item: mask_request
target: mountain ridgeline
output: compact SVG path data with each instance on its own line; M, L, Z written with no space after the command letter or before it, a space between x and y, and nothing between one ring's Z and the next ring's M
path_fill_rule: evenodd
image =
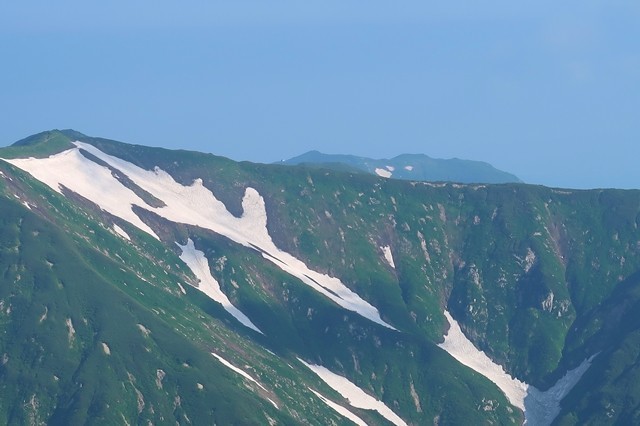
M243 163L208 154L131 145L65 130L45 132L0 150L0 380L0 424L126 424L343 425L592 424L639 424L640 416L640 190L562 190L516 183L488 184L437 183L397 180L346 170Z
M384 177L407 180L440 182L445 181L460 183L517 183L522 182L515 175L499 170L486 162L457 159L435 159L423 154L403 154L390 159L375 159L350 155L343 155L325 154L314 150L282 162L280 164L297 165L302 165L306 167L315 167L343 171L360 171Z

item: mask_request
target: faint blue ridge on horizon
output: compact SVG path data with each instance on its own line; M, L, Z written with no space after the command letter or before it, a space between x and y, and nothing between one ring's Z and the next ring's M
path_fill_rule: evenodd
M278 162L277 164L300 165L306 165L336 169L353 169L384 177L408 180L425 181L447 181L461 183L505 183L522 182L518 177L510 173L497 169L490 164L485 162L455 158L447 159L436 159L423 154L402 154L389 159L375 159L350 155L326 154L316 151L310 151L295 157Z

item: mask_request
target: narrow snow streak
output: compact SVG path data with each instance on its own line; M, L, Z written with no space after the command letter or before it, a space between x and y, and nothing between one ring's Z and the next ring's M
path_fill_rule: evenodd
M395 269L395 264L393 256L391 250L390 246L381 247L382 250L385 258L390 266Z
M176 243L182 251L180 258L191 270L200 282L197 288L213 300L221 304L225 310L245 326L263 334L250 320L247 316L234 306L232 304L228 298L221 290L218 282L211 274L208 261L203 252L196 250L192 240L188 239L187 245L183 246Z
M376 411L385 418L397 426L408 426L403 420L382 402L369 395L360 388L346 378L332 372L323 366L317 365L309 364L298 358L298 360L317 375L328 385L339 393L348 400L350 405L357 408L372 410Z
M119 226L116 224L114 224L113 227L114 231L121 236L127 240L131 241L131 239L129 235Z
M61 193L60 184L99 205L104 210L127 221L142 230L159 239L155 233L132 210L133 205L141 206L170 221L197 226L213 231L247 247L256 248L262 252L263 257L344 308L385 327L396 330L382 319L377 309L348 288L338 279L312 270L302 261L276 247L267 231L267 216L264 200L254 188L247 188L242 203L244 212L241 218L234 217L211 191L203 186L202 180L197 179L189 186L184 186L177 182L166 172L156 167L152 172L121 159L106 154L91 145L80 142L73 142L77 147L44 159L30 159L7 160L14 165L26 171L55 190ZM148 205L132 191L112 176L111 170L88 159L80 153L78 148L84 149L128 177L138 186L164 202L165 207L155 208Z
M266 397L267 400L277 409L279 409L278 405L272 400L270 398Z
M239 368L235 366L219 355L212 352L211 354L220 362L227 367L233 371L241 375L241 376L254 383L266 392L268 392L267 389L251 376ZM274 401L267 397L264 397L277 409L279 409L278 405Z
M232 364L218 354L212 352L211 354L218 359L218 361L230 369L239 374L243 377L252 382L267 392L267 389L251 376L244 371L237 367Z
M545 391L541 391L530 385L510 376L501 366L496 364L483 352L476 348L470 340L465 336L456 320L452 318L449 312L445 311L445 316L450 325L444 342L438 345L461 363L481 374L497 385L505 395L511 404L523 410L525 417L525 424L536 426L543 426L550 425L560 411L560 402L577 383L590 366L595 355L586 360L578 367L567 372L563 378L559 379L554 386Z
M366 422L365 422L359 417L344 407L330 400L314 390L310 388L307 388L312 392L328 406L342 416L350 420L354 423L359 426L368 426Z

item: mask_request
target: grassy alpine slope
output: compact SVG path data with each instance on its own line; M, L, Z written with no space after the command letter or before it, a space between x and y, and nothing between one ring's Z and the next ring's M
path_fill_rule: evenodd
M161 242L67 190L64 197L12 166L0 160L0 236L2 354L0 413L8 422L108 423L126 418L129 423L176 421L180 423L289 424L340 424L348 422L307 389L312 388L372 424L386 423L376 411L354 408L297 361L297 357L338 372L386 404L409 424L518 424L524 419L492 382L456 361L437 346L446 330L445 308L459 321L466 336L513 375L543 390L591 355L598 354L584 378L565 399L557 423L570 424L633 420L639 408L632 380L622 373L635 370L638 323L632 320L638 286L640 192L611 190L569 191L519 184L483 185L407 182L355 173L235 162L211 155L129 145L67 131L54 131L28 138L26 143L0 150L0 158L45 157L80 140L150 171L157 166L186 186L199 178L235 216L243 215L242 198L247 187L255 188L265 200L269 233L278 247L304 261L311 269L334 276L379 310L382 318L399 330L392 331L341 308L268 261L259 253L202 227L173 223L146 209L137 212L160 238ZM212 273L229 299L264 332L263 336L240 325L223 308L189 285L198 283L178 255L189 237L206 256ZM261 386L236 374L215 359L213 351L258 380ZM390 247L395 268L385 259L383 247ZM114 223L126 232L130 241L114 232Z

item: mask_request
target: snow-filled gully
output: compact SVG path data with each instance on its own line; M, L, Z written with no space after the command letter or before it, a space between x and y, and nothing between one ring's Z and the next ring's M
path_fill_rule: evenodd
M395 330L391 325L382 320L377 309L353 292L338 279L312 270L302 261L276 247L267 229L267 216L264 200L254 188L247 188L242 202L243 214L240 218L233 216L211 191L203 186L202 180L197 179L188 187L177 182L166 172L156 167L153 171L146 170L126 161L104 153L90 144L74 142L76 147L47 158L10 159L6 161L27 172L56 191L62 193L62 186L97 204L102 209L128 222L157 239L160 239L149 226L140 219L133 209L134 205L153 212L170 221L205 228L224 236L244 246L256 249L269 261L342 307L385 327ZM131 181L164 203L163 207L152 207L113 176L110 169L87 158L79 150L88 152L128 177ZM245 316L215 291L215 285L203 270L185 261L207 289L209 296L216 294L217 299L212 297L245 325L253 329L257 329ZM181 247L183 251L183 261L197 256L188 245Z
M574 369L569 371L550 388L545 391L541 391L534 387L510 376L503 368L495 363L483 352L476 348L470 340L465 336L456 320L452 318L449 312L445 311L445 315L450 325L445 341L438 345L460 362L486 377L500 388L511 404L523 410L525 415L525 424L533 426L548 426L560 412L560 402L577 383L590 366L595 355L587 359Z
M221 363L228 368L259 387L267 393L267 389L262 385L254 378L243 370L235 366L231 363L221 356L217 354L212 352L211 354ZM277 410L279 407L273 400L266 398Z
M196 250L192 240L188 239L187 245L183 246L176 243L182 251L180 258L191 269L194 274L200 281L198 289L215 301L221 304L225 310L237 319L241 323L247 327L262 334L262 331L251 322L248 317L235 307L231 303L227 297L221 290L218 282L211 274L208 261L203 252Z

